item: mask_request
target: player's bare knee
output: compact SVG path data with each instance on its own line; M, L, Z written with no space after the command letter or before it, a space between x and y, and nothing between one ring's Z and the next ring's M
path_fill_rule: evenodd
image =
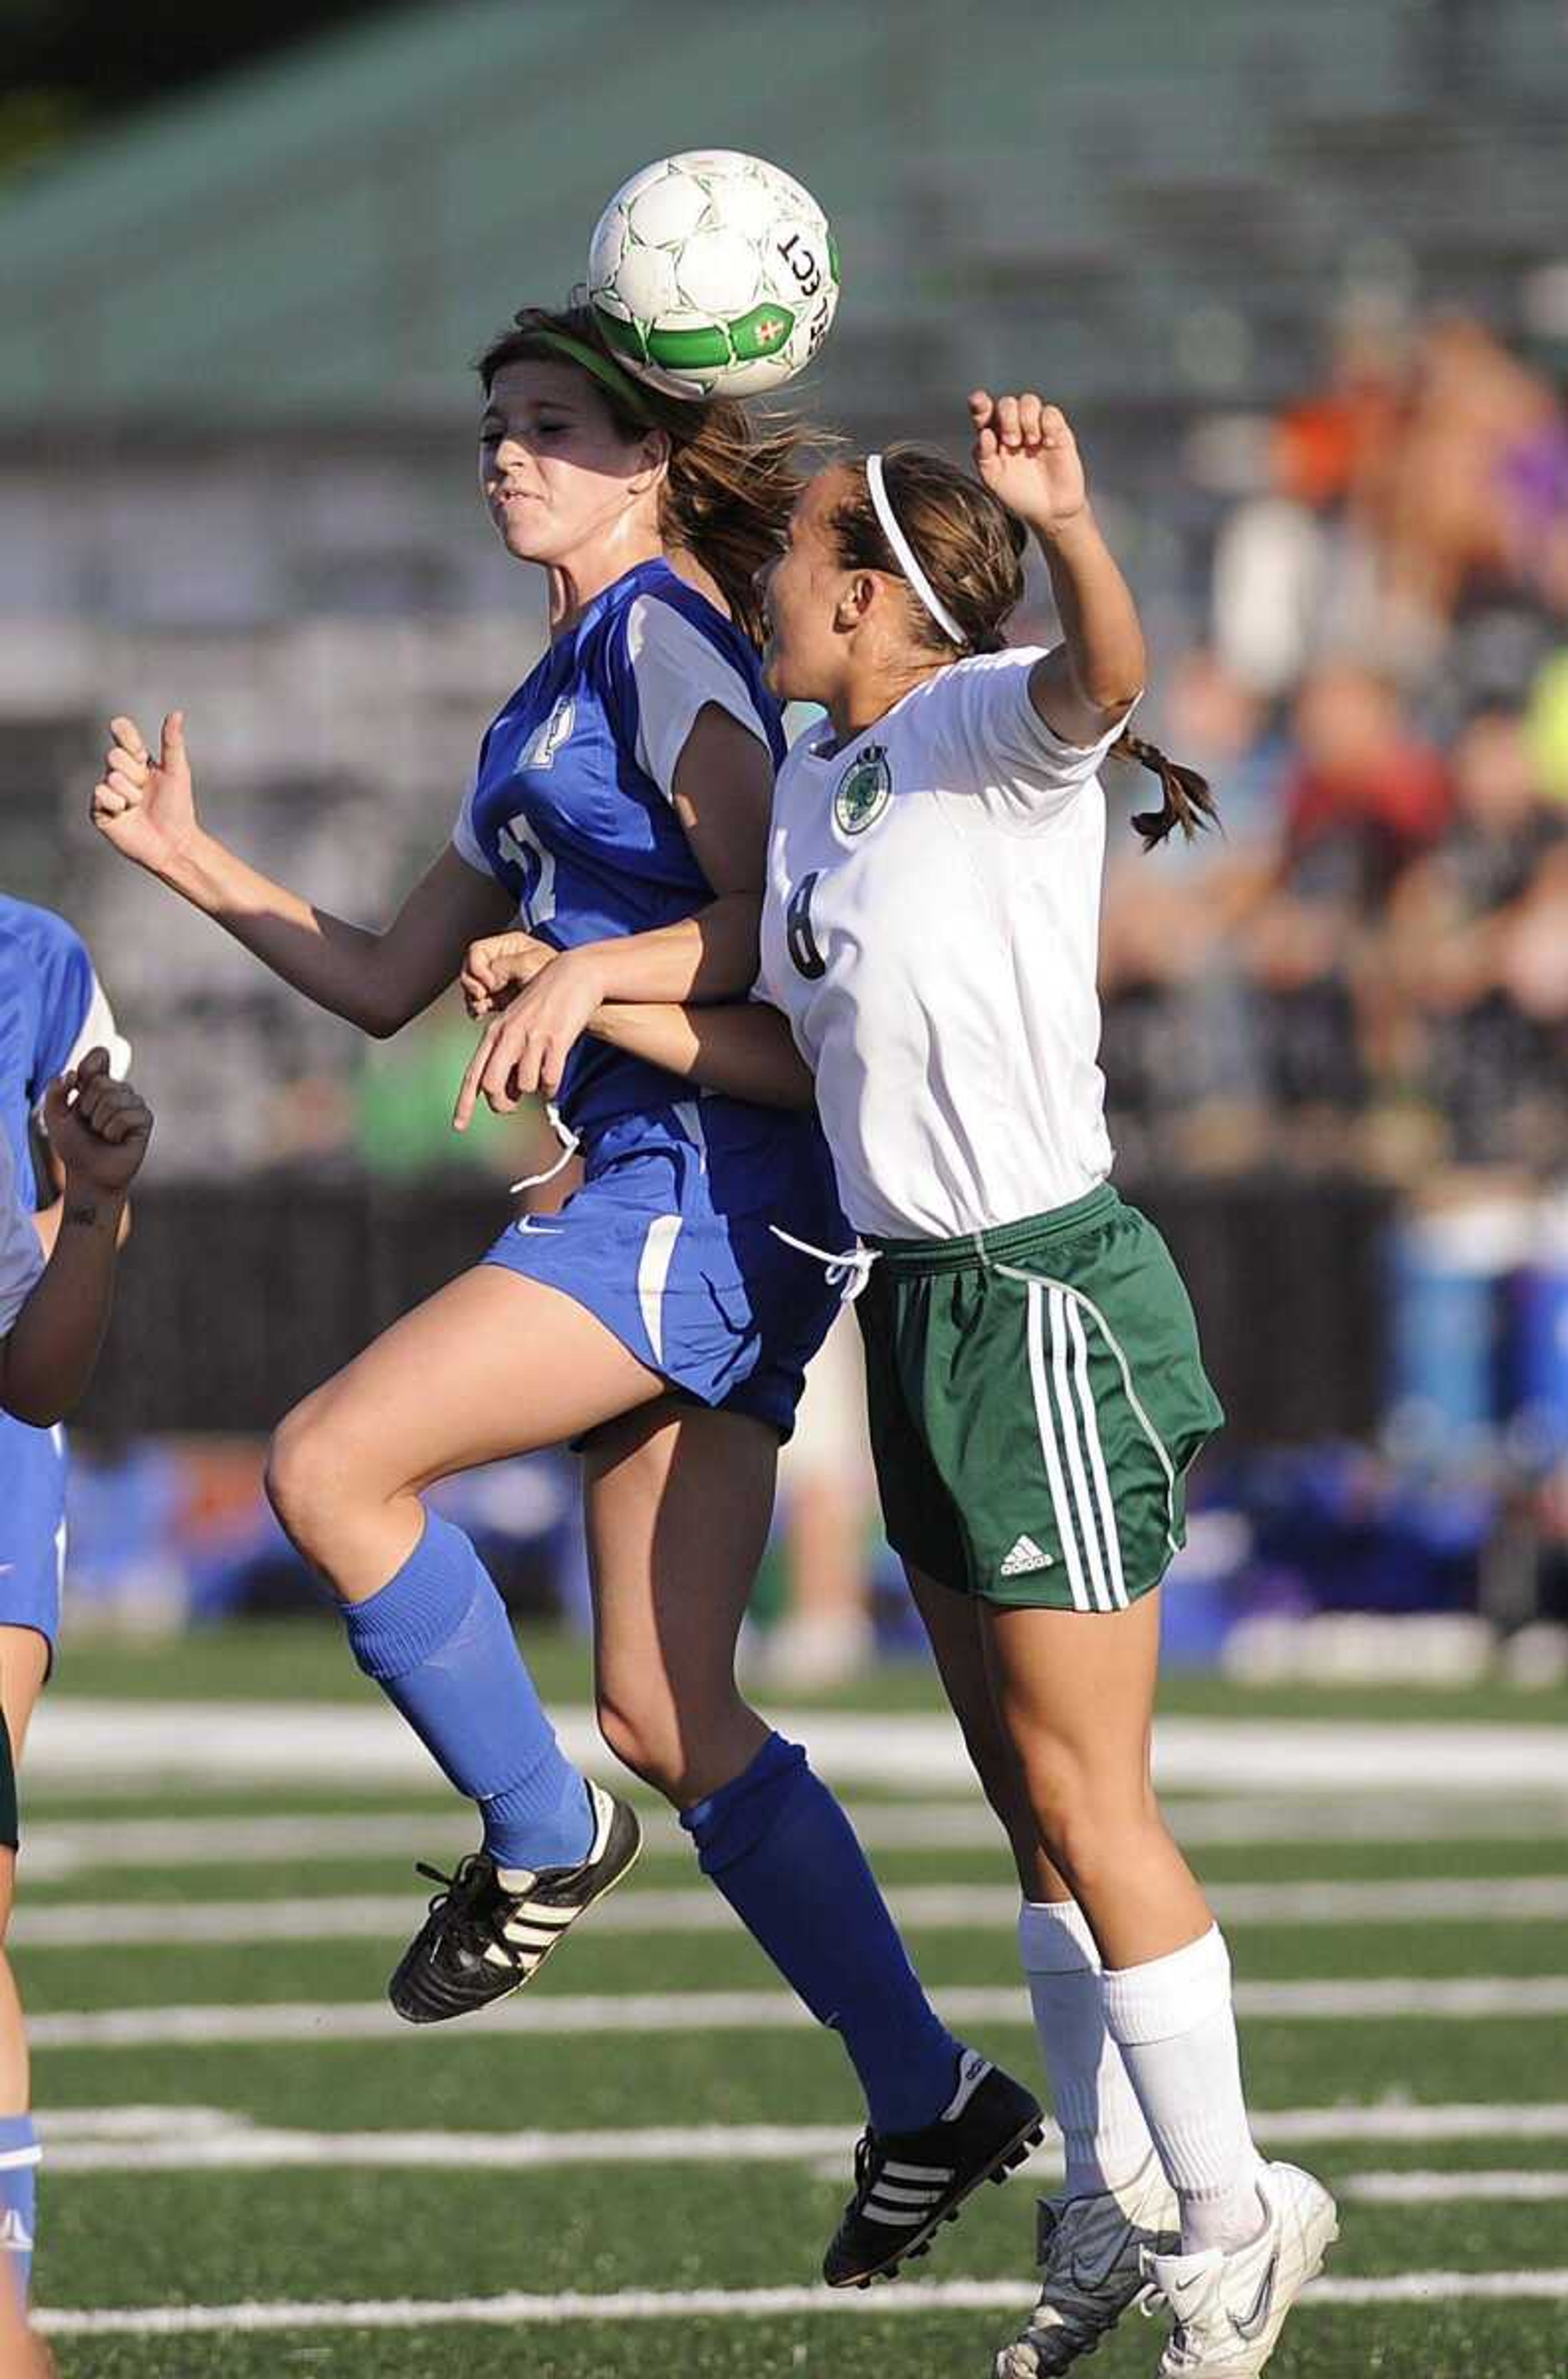
M353 1467L316 1399L311 1397L290 1412L279 1425L270 1443L264 1475L265 1489L273 1510L288 1536L306 1557L315 1561L327 1551L334 1514L341 1514Z
M621 1695L601 1688L597 1703L597 1721L601 1737L615 1757L642 1781L674 1800L684 1764L683 1753L668 1711L661 1712L639 1699L635 1693Z
M1161 1824L1154 1804L1135 1783L1125 1785L1072 1764L1043 1769L1031 1768L1030 1798L1038 1840L1054 1866L1080 1895L1125 1872L1149 1826Z

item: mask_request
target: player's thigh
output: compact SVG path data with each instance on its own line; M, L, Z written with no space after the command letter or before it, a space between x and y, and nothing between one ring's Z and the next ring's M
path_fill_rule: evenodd
M1160 1594L1156 1588L1120 1611L1091 1612L983 1601L979 1606L987 1664L999 1719L1028 1781L1037 1817L1043 1798L1076 1815L1115 1820L1147 1809L1153 1706L1159 1660Z
M905 1570L911 1592L924 1626L947 1698L959 1723L971 1759L989 1802L1008 1837L1025 1896L1037 1899L1067 1896L1067 1889L1049 1864L1038 1841L1024 1776L995 1705L978 1599L952 1590L906 1562Z
M274 1443L274 1472L328 1470L331 1483L362 1500L419 1490L453 1472L566 1441L663 1394L663 1383L601 1322L563 1292L495 1265L481 1264L462 1275L399 1322L290 1415Z
M735 1644L767 1539L778 1453L776 1432L761 1420L668 1397L597 1431L585 1454L585 1505L596 1602L597 1677L601 1714L633 1744L696 1768L705 1729L731 1725L740 1705L733 1676Z
M15 1763L20 1764L32 1715L49 1671L51 1654L48 1640L34 1626L0 1622L0 1708L4 1714Z
M6 1936L13 1903L18 1830L17 1778L31 1715L48 1671L49 1644L38 1631L29 1626L0 1624L0 1711L5 1732L0 1746L0 1940Z

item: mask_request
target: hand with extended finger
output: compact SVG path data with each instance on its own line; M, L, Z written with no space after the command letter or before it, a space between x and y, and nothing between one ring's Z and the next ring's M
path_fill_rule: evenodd
M109 841L127 857L159 876L169 874L188 851L199 831L185 744L183 712L172 711L163 722L159 755L154 759L136 721L123 715L113 719L103 777L93 790L91 820Z
M974 436L973 458L982 481L1029 527L1043 535L1060 528L1087 509L1087 479L1071 428L1061 409L1031 392L995 396L979 389L968 400Z
M568 1058L603 1001L604 985L598 967L586 949L558 954L487 1025L464 1075L454 1111L454 1129L465 1129L481 1095L495 1114L511 1114L525 1098L536 1093L550 1100L559 1090Z
M463 993L470 1016L476 1019L493 1014L504 1007L559 955L552 946L520 929L479 938L469 945L460 977Z
M49 1086L44 1102L44 1121L50 1143L65 1167L67 1202L74 1187L123 1196L143 1160L152 1130L152 1113L130 1084L113 1080L107 1050L98 1046L88 1052L77 1068L60 1076Z

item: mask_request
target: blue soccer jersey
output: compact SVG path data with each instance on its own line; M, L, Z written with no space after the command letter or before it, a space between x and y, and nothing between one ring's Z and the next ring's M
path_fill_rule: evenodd
M23 1204L37 1204L28 1187L34 1178L29 1129L50 1081L96 1045L107 1046L115 1076L125 1074L129 1053L119 1038L86 948L73 928L54 912L0 895L0 1117L9 1142Z
M503 1232L486 1260L557 1289L596 1315L644 1364L694 1401L757 1419L787 1438L804 1373L838 1304L817 1263L779 1241L774 1223L815 1245L837 1249L846 1234L830 1159L814 1117L692 1093L690 1084L644 1062L587 1041L572 1056L558 1105L584 1144L585 1183L557 1216L525 1216ZM700 710L715 703L764 742L776 767L785 750L780 719L750 643L660 560L636 567L595 599L573 632L561 637L489 728L452 839L464 858L507 887L527 928L560 948L659 927L697 912L714 898L671 804L675 769Z
M481 744L476 783L460 814L452 841L464 859L505 886L528 930L560 948L665 926L697 912L714 898L671 805L674 769L699 711L715 703L764 742L776 767L786 750L778 706L763 684L758 656L742 633L659 559L635 567L593 600L572 633L561 636L492 722ZM578 1132L686 1093L664 1070L585 1039L572 1057L557 1105Z
M116 1077L126 1072L129 1052L118 1034L84 944L64 919L44 909L0 895L0 1120L18 1206L30 1213L39 1203L30 1140L31 1123L50 1082L96 1045L106 1046ZM7 1414L0 1414L0 1624L31 1626L53 1645L58 1628L60 1576L64 1552L66 1458L63 1431L35 1429Z

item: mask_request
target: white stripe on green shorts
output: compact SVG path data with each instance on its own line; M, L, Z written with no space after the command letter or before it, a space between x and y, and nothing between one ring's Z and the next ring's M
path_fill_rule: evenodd
M1044 1357L1043 1328L1044 1291L1035 1284L1030 1284L1027 1299L1027 1334L1029 1362L1038 1429L1051 1494L1055 1517L1075 1609L1086 1612L1091 1606L1073 1529L1052 1409Z

